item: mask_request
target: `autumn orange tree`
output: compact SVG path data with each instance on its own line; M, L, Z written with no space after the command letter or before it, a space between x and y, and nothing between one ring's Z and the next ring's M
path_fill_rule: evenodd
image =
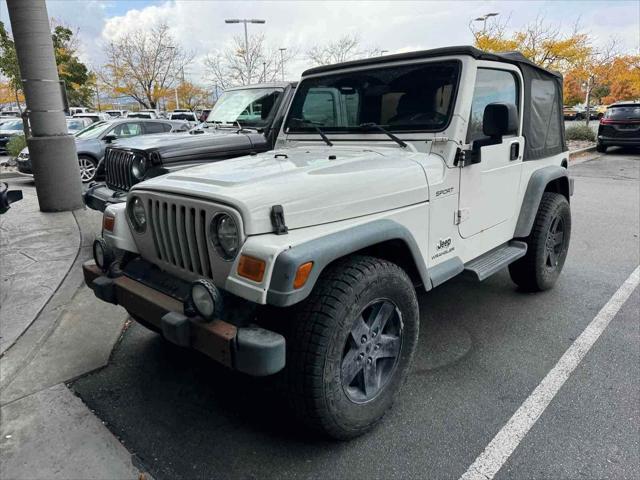
M472 29L477 47L491 52L518 51L533 62L545 68L561 72L564 76L564 102L569 105L585 103L588 107L595 103L609 103L620 100L640 98L640 55L619 55L617 42L613 39L596 47L590 36L582 31L578 23L574 24L571 29L564 29L560 26L549 23L541 16L539 16L519 30L511 31L507 28L509 20L491 22L483 30Z

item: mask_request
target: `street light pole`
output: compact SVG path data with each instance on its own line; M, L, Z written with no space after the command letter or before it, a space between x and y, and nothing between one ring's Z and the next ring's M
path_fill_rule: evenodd
M483 23L483 32L482 30L483 36L486 32L486 23L488 18L491 17L497 16L499 15L498 11L493 13L488 13L474 19L473 21L482 21Z
M247 69L247 82L250 83L251 82L249 65L249 51L248 32L247 23L258 24L264 24L267 22L262 19L225 19L225 23L229 24L233 24L244 23L245 54L245 62Z
M281 59L281 67L282 81L286 80L285 79L284 60L284 51L288 50L287 49L282 47L280 48L279 48Z

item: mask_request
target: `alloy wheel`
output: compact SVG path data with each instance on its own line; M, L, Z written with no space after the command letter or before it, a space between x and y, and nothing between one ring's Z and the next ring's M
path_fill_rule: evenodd
M341 365L341 377L343 390L349 399L356 403L363 403L373 400L382 390L393 375L401 351L403 330L401 313L395 304L387 299L379 299L369 304L355 319L350 333L345 343Z
M82 157L81 156L78 160L79 163L81 180L85 182L92 180L95 176L96 172L96 165L89 159Z
M553 218L547 237L545 244L545 263L546 267L553 270L558 266L559 260L564 250L565 238L564 220L559 215Z

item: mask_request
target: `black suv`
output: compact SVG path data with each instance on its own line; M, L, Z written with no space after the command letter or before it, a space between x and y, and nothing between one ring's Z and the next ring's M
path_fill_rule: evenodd
M608 107L599 124L596 148L598 152L605 152L609 146L621 146L640 147L640 102L619 102Z
M147 179L203 163L214 162L273 149L285 113L295 88L295 83L279 82L266 84L259 84L228 89L220 97L204 123L188 132L168 135L152 135L121 142L106 151L104 159L100 166L106 177L106 184L95 184L84 193L85 204L93 209L103 211L108 205L126 201L126 194L133 185Z

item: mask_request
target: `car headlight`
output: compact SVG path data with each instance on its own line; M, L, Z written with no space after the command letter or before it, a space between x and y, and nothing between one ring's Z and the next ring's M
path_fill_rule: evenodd
M237 225L234 219L229 215L225 213L220 213L213 218L210 227L210 238L218 254L225 260L232 260L236 255L238 251L240 237Z
M130 201L128 207L128 212L130 220L136 232L141 233L145 231L147 222L146 213L143 202L139 197L133 197Z
M133 161L131 168L132 173L135 178L139 180L143 178L146 172L147 168L147 162L145 157L141 156L136 156Z

